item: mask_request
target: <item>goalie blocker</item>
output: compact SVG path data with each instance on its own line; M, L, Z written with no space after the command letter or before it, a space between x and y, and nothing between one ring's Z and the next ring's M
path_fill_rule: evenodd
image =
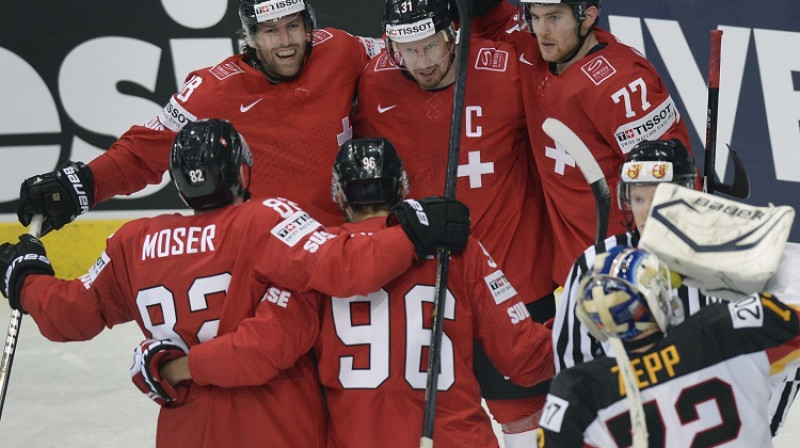
M674 271L682 275L686 284L698 288L705 294L729 300L736 300L755 292L764 290L766 283L776 273L796 213L791 206L757 207L685 188L671 183L662 183L657 188L646 226L642 234L639 246L653 252Z

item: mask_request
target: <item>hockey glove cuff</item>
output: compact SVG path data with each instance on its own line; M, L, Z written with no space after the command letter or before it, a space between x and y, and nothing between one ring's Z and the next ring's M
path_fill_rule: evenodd
M432 253L435 248L445 248L454 253L460 253L466 245L470 232L469 208L458 200L435 196L431 196L418 200L406 200L394 206L391 210L387 221L391 226L395 220L399 222L408 237L415 247L415 251L418 259L423 259Z
M17 215L20 222L23 226L29 225L34 214L43 214L44 218L41 235L43 236L52 230L58 229L71 222L79 215L88 211L94 202L94 193L93 176L89 167L80 162L68 162L53 172L42 175L30 177L23 182L20 189L20 201L17 208Z
M19 237L19 242L15 244L7 243L0 244L0 288L5 296L9 301L10 307L21 312L21 290L27 275L36 274L54 275L54 271L46 254L45 248L40 240L28 234L24 234Z

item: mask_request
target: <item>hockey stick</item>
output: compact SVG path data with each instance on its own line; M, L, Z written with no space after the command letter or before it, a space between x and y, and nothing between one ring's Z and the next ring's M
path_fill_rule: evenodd
M546 119L542 125L544 132L551 138L562 145L567 153L573 158L591 187L596 206L596 229L595 242L599 244L606 238L611 201L609 188L602 170L589 149L577 135L567 126L559 120L551 117Z
M597 223L596 227L595 244L599 244L606 238L611 199L608 185L603 172L590 150L580 138L567 126L559 120L551 117L546 119L542 125L544 132L562 147L573 159L591 187L596 206ZM616 338L608 338L619 366L629 405L634 448L646 448L648 444L648 434L644 412L639 389L628 357L622 342Z
M441 348L443 332L443 316L445 311L448 275L450 258L449 250L440 248L437 251L437 269L434 300L433 318L428 366L422 434L420 441L420 448L433 448L433 436L441 359ZM456 68L456 76L453 94L453 102L444 195L448 198L455 198L462 124L467 69L469 61L469 50L471 23L472 0L456 0L460 24Z
M723 194L737 198L745 199L749 197L750 193L749 179L743 163L735 152L727 145L730 154L734 164L734 178L731 184L726 184L719 182L715 171L717 128L719 101L720 68L721 62L721 48L722 30L710 30L711 48L709 62L707 121L706 135L703 191L712 195L715 191Z
M0 418L2 417L2 413L13 362L16 348L16 344L19 334L21 324L22 314L19 310L12 310L2 355L2 359L0 359ZM41 228L43 220L43 215L34 215L30 224L29 230L29 234L38 238L41 233Z

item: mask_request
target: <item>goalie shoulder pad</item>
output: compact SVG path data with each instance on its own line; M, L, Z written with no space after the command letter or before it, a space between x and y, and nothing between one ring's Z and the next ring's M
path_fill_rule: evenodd
M703 293L730 300L736 300L755 292L762 292L768 279L776 273L793 221L795 212L791 206L758 207L693 190L670 183L663 183L657 188L640 242L640 246L651 251L669 265L670 269L684 276L685 283L690 286L698 287Z

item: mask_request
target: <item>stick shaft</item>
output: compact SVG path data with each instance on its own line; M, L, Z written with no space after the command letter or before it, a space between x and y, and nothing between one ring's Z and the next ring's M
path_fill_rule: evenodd
M428 367L428 378L426 386L422 436L420 440L420 447L432 447L441 356L441 344L443 332L443 318L446 302L447 281L450 259L448 250L439 248L437 252L437 274L435 286L433 319ZM460 24L460 35L456 65L456 77L453 94L453 103L444 194L447 198L455 198L463 113L467 70L469 59L469 48L471 28L471 0L456 0Z
M706 193L713 194L715 185L715 167L719 93L721 54L721 40L723 32L720 30L710 30L711 48L709 62L708 90L707 125L706 132L705 153L704 176L704 183L703 188Z
M11 313L2 355L0 359L0 417L1 419L3 410L12 367L18 338L22 320L22 312L13 309ZM41 228L43 220L43 215L35 215L31 222L28 233L38 238L41 233Z

